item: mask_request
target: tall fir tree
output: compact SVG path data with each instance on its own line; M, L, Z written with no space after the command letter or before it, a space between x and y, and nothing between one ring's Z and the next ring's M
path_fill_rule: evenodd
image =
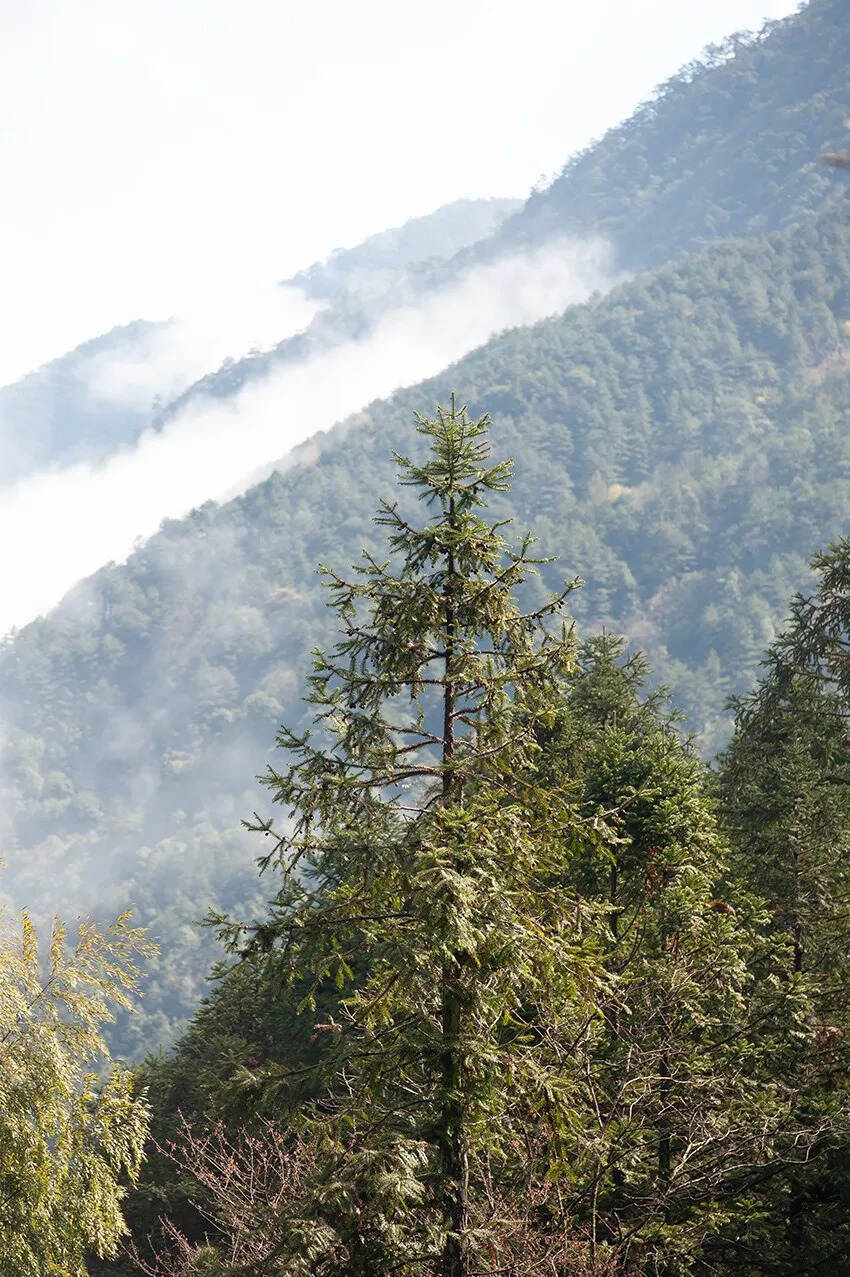
M415 487L431 514L421 527L402 516L397 505L382 504L377 522L389 531L390 558L383 563L366 553L353 581L323 569L344 634L331 656L317 654L311 686L322 742L283 731L278 741L295 759L287 770L266 777L276 800L292 812L292 826L267 859L280 867L283 879L268 916L244 946L244 931L230 929L229 943L269 954L277 971L304 984L307 1003L331 980L343 988L336 1011L315 1030L335 1037L324 1096L293 1114L306 1139L326 1152L315 1193L316 1227L310 1271L360 1273L431 1271L457 1277L494 1265L512 1226L500 1217L498 1183L544 1111L554 1147L574 1119L576 1043L594 1020L600 988L595 914L568 885L565 870L571 851L605 836L599 818L584 819L565 790L539 782L540 733L554 721L561 683L575 665L575 643L559 615L572 584L540 606L524 612L513 594L537 568L529 536L514 551L479 512L487 493L505 489L510 466L488 463L487 418L474 421L453 403L417 425L432 451L422 466L399 456L403 484ZM270 821L253 825L273 837Z
M143 1271L170 1274L272 1272L290 1277L406 1274L465 1277L473 1273L662 1274L775 1271L781 1250L764 1189L799 1179L799 1168L834 1137L834 1107L809 1085L808 1063L827 1042L813 1016L812 986L787 960L792 942L743 882L733 880L704 765L676 730L661 693L643 694L646 666L608 635L579 647L558 617L571 587L524 612L515 596L538 566L528 537L513 551L480 507L508 481L508 467L489 463L486 426L452 405L433 420L417 419L432 452L422 466L401 457L402 482L418 490L430 511L421 527L397 505L382 505L377 521L389 531L389 558L365 555L352 581L323 568L343 634L330 656L317 652L309 697L317 712L314 735L279 734L291 764L265 778L286 813L284 833L257 816L250 826L274 841L262 864L281 876L266 919L252 926L214 920L243 962L227 977L231 998L250 986L263 1002L277 987L285 1041L276 1061L247 1063L223 1092L252 1119L273 1117L264 1137L189 1131L174 1156L185 1171L194 1159L222 1236L222 1247L196 1249L190 1240ZM273 1168L267 1191L256 1194L256 1167Z

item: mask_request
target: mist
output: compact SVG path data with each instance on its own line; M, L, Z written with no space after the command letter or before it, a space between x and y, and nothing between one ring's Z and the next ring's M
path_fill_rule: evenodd
M320 307L300 289L286 285L223 284L217 277L216 287L193 297L191 305L166 322L145 332L132 346L96 354L80 369L80 376L86 379L91 400L123 408L141 409L150 408L155 398L166 404L207 373L218 368L227 357L238 358L254 350L268 350L286 337L306 327Z
M372 400L435 374L504 328L536 322L613 285L611 245L597 238L552 242L543 249L472 270L450 285L429 294L417 305L386 312L364 339L345 342L298 365L286 365L226 400L194 395L161 431L146 430L134 445L95 465L81 464L29 477L0 494L0 535L9 550L0 569L0 634L20 627L57 604L71 586L109 561L122 561L168 517L180 517L209 499L221 499L238 493L299 444ZM94 370L93 393L122 394L120 379ZM130 369L125 394L143 393L143 388Z

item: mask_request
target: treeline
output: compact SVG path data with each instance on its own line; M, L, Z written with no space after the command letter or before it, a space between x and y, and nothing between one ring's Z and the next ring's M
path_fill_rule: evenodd
M477 252L566 233L606 235L616 244L620 264L627 269L652 267L726 236L764 234L830 208L839 216L844 194L816 157L840 144L846 115L846 67L850 50L847 0L808 0L795 16L767 23L757 33L738 33L706 51L665 83L623 123L571 159L550 185L532 196L522 211Z
M454 403L418 425L431 450L423 460L401 460L402 480L426 499L416 520L398 503L379 507L388 551L364 557L349 577L323 568L339 630L336 646L316 658L309 686L314 732L281 730L282 754L265 781L286 814L281 825L256 817L269 903L260 920L212 918L232 955L178 1048L140 1069L152 1103L154 1136L140 1186L128 1200L135 1256L91 1271L177 1275L529 1274L784 1274L844 1270L850 1262L848 1135L848 941L850 541L816 558L817 593L799 597L753 691L738 702L735 738L712 772L684 738L664 690L647 690L645 660L609 634L582 641L560 620L576 581L552 595L524 590L541 564L531 538L513 544L487 509L507 487L510 467L489 461L486 419L473 420Z
M379 308L415 300L418 290L450 282L471 265L489 262L566 237L606 237L613 247L617 269L629 272L653 268L730 236L758 236L828 211L840 217L844 191L816 157L840 143L847 111L846 68L850 52L847 0L808 0L794 16L764 24L758 32L734 34L666 81L624 122L571 158L553 182L532 195L501 228L495 224L510 212L508 201L491 202L496 216L488 219L485 202L461 201L396 231L386 232L293 278L312 295L330 299L334 306L318 315L306 335L287 340L270 352L249 356L210 374L188 392L226 396L284 361L301 358L330 341L361 336ZM387 272L387 252L395 263Z

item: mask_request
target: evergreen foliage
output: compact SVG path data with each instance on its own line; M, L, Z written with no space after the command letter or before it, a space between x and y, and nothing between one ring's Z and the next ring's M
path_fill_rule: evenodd
M533 1272L532 1259L565 1272L670 1273L730 1271L769 1228L762 1185L783 1183L836 1139L835 1105L819 1105L793 1061L818 1047L808 989L786 986L786 947L770 931L766 912L742 882L733 882L701 761L679 735L662 692L644 695L645 661L605 634L578 647L570 630L551 631L564 594L522 612L512 594L535 565L527 538L514 553L476 511L485 493L503 490L508 470L487 464L484 427L453 406L418 426L433 444L424 466L401 458L405 481L421 487L435 511L423 528L384 503L377 521L390 529L390 558L366 554L353 581L324 569L343 634L330 656L317 653L310 687L318 734L280 732L291 763L265 778L288 817L285 835L259 817L251 828L275 841L261 863L281 876L266 919L252 926L216 920L240 959L173 1059L148 1064L169 1156L152 1165L137 1217L137 1238L151 1226L151 1203L167 1201L178 1252L147 1265L151 1272L242 1271L227 1255L253 1253L257 1270L294 1274ZM266 1198L250 1197L250 1230L234 1216L234 1199L245 1205L244 1167L276 1166ZM222 1244L210 1250L201 1219L214 1219ZM223 1115L233 1134L208 1134Z
M605 234L627 270L669 263L549 322L500 336L437 379L372 406L313 443L300 464L220 509L208 505L77 589L58 611L0 648L2 824L12 890L44 913L45 881L74 900L97 864L101 908L130 894L167 941L144 1018L127 1014L143 939L122 919L104 934L86 922L73 949L58 923L42 960L29 916L0 936L0 1263L9 1276L153 1273L175 1277L535 1274L581 1277L757 1277L844 1271L850 1263L849 867L850 541L838 540L814 561L815 592L795 596L787 629L774 637L786 594L805 577L808 548L847 533L850 274L840 141L846 106L847 0L814 0L792 19L709 51L582 156L484 244L423 265L420 246L436 234L439 258L507 208L459 208L326 263L304 281L338 304L324 328L204 379L199 390L228 395L252 375L368 325L368 308L346 297L346 277L377 307L470 264L566 234ZM144 1061L155 1135L142 1166L148 1108L128 1073L107 1060L103 1026L130 1053L168 1039L193 1006L212 951L191 923L211 900L255 925L215 918L239 960L219 980L173 1052ZM378 517L391 542L384 558L368 518L368 489L389 479L388 445L406 451L411 408L452 384L471 407L418 422L434 451L423 465L399 456L407 487ZM235 825L275 718L291 763L265 777L284 826L259 813L248 827L272 840L260 864L276 882L267 908ZM704 754L726 741L728 693L741 692L767 644L765 669L752 693L734 699L735 730L714 785L661 691L646 691L647 665L608 630L628 632L674 689ZM312 575L314 561L348 554L355 539L368 546L353 580L324 571L343 638L312 667L309 712L296 708L309 648L330 638ZM81 351L0 397L15 412L73 385ZM501 530L517 514L591 584L575 594L526 540L511 550ZM487 457L485 404L500 446L522 461L516 483ZM557 621L566 598L585 631L604 630L583 645ZM127 1219L140 1254L118 1256L128 1185ZM129 422L96 418L87 446Z
M850 543L841 541L813 560L819 588L810 596L796 595L789 624L766 655L766 672L754 691L737 703L736 733L720 769L725 815L736 849L740 872L764 898L770 908L773 937L784 947L788 1004L778 1020L787 1037L784 1072L800 1089L800 1105L829 1123L847 1112L850 1059L850 968L848 962L850 891L850 754L847 731L850 686L846 664L850 616ZM838 1138L824 1139L815 1165L799 1167L785 1178L782 1192L771 1184L767 1211L781 1220L774 1262L779 1266L846 1264L850 1252L848 1134L845 1127ZM811 1035L807 1042L797 1038L801 1007Z
M316 1197L320 1210L313 1271L379 1273L400 1267L466 1277L499 1242L500 1228L487 1187L521 1137L530 1115L546 1103L556 1130L568 1126L574 1087L569 1047L595 1003L591 914L564 882L565 848L591 836L558 792L534 784L537 732L550 723L559 683L574 659L570 636L550 630L569 589L529 611L520 610L513 593L535 567L527 537L514 552L478 512L487 492L506 488L508 466L487 464L486 419L473 422L453 404L433 421L417 419L433 450L423 466L399 457L404 482L416 487L434 513L423 527L412 525L394 505L383 505L377 522L389 528L392 565L367 554L353 582L325 570L344 635L330 657L317 656L309 698L332 741L330 748L284 730L278 742L295 755L288 771L267 776L277 801L296 814L294 828L274 848L284 881L247 951L269 951L287 977L309 981L304 997L332 980L344 987L363 962L367 972L318 1031L339 1035L327 1062L332 1090L294 1115L297 1125L324 1154Z
M640 697L647 670L641 655L623 658L621 640L602 635L582 647L580 677L571 681L558 728L546 747L547 764L578 787L585 811L606 811L613 838L590 855L574 859L571 877L585 900L607 904L609 916L605 963L612 980L599 1031L589 1043L579 1110L583 1119L571 1151L568 1189L574 1220L591 1240L595 1262L613 1259L614 1271L626 1273L740 1272L743 1238L750 1244L760 1234L762 1204L752 1189L812 1156L829 1123L801 1109L797 1087L785 1074L788 1029L809 1044L812 1031L797 1010L796 1022L777 1027L777 1012L791 1004L779 989L784 951L765 935L765 912L746 881L731 876L727 845L718 830L704 766L675 730L675 719L661 693Z

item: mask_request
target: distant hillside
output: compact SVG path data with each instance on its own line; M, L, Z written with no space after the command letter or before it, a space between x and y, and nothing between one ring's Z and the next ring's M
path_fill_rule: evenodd
M474 236L453 257L431 252L427 263L401 277L377 273L369 286L358 272L362 252L378 267L387 244L424 243L434 223L427 219L370 241L294 278L331 302L304 334L207 376L182 397L179 406L194 393L228 396L285 361L298 361L343 339L362 336L389 303L415 300L417 294L453 279L472 266L508 257L564 237L602 236L612 244L615 270L632 271L649 268L728 236L767 232L829 209L844 215L846 186L820 160L820 153L844 141L844 122L850 115L850 0L813 0L793 17L769 23L756 35L734 36L673 76L625 122L569 161L560 176L488 235ZM364 285L362 294L339 287L338 269L351 268ZM450 227L450 212L464 202L435 214L441 229ZM487 216L486 206L475 213L482 227ZM383 293L375 290L374 280L387 284Z
M78 587L51 617L31 625L0 651L0 718L10 728L3 763L4 885L17 901L44 909L94 901L101 910L132 900L165 941L142 1020L119 1038L128 1051L156 1043L193 1007L212 950L191 923L212 900L250 910L259 890L238 820L263 801L251 777L263 768L278 720L300 721L303 678L312 645L330 638L314 567L319 559L344 567L376 535L370 517L377 498L394 490L392 450L416 447L410 415L457 391L474 412L493 411L495 449L516 459L516 480L503 512L536 529L544 552L562 556L547 578L578 571L588 580L575 605L582 632L608 625L645 647L710 752L725 737L724 697L747 682L815 548L846 529L850 504L850 225L829 216L767 238L725 242L647 275L557 319L498 337L435 379L368 408L319 441L316 461L272 478L225 507L205 506L188 520L169 523L123 567L109 567Z
M150 419L153 406L149 403L139 407L116 405L114 401L98 397L92 386L92 365L95 360L124 359L159 326L139 320L87 342L10 385L0 388L0 482L6 486L25 474L48 465L67 465L104 455L132 438Z
M195 337L189 360L179 344L186 334L175 333L173 353L169 344L172 324L139 320L84 343L14 383L0 389L0 487L38 469L100 459L133 440L144 427L163 421L163 408L180 397L202 372L211 374L198 385L229 386L234 379L234 360L251 369L265 361L265 355L246 355L246 346L230 351L225 366L196 366L203 353ZM397 295L421 275L490 233L522 203L515 199L460 200L372 237L353 248L338 251L287 281L321 303L334 303L330 313L322 315L311 336L293 340L290 332L274 334L295 359L317 341L329 341L351 335L354 314L363 316L383 299ZM131 378L137 365L150 393L120 393L123 379Z
M597 233L609 237L617 248L620 266L631 269L653 266L719 238L776 230L796 219L831 208L848 211L841 185L819 159L822 152L844 142L844 122L850 115L850 0L811 0L794 16L767 24L756 36L733 36L672 77L625 122L571 160L551 186L532 195L523 209L506 223L486 246L491 254L565 233Z
M376 234L354 248L334 251L326 261L318 263L283 282L303 289L308 296L324 304L304 331L287 337L268 350L254 351L207 373L166 406L155 422L161 427L197 395L225 398L240 391L247 383L261 379L285 365L301 363L344 342L363 338L386 311L417 303L431 289L474 263L473 259L455 269L455 260L464 249L489 240L491 234L522 202L508 199L458 200L400 227Z
M519 199L495 199L459 200L442 207L432 214L410 220L402 226L375 234L353 249L337 249L327 260L299 272L286 282L303 288L311 297L333 301L351 293L364 300L386 296L392 286L402 284L405 274L425 275L431 267L494 233L506 218L523 207Z
M163 425L193 394L230 395L282 362L297 362L338 342L363 335L387 307L409 301L478 262L495 260L567 235L606 237L612 243L620 270L644 269L731 235L762 233L830 208L843 215L846 185L820 161L820 154L844 140L843 122L850 116L850 0L813 0L790 18L769 24L754 37L733 37L678 73L625 122L571 160L550 187L533 194L523 207L510 200L461 200L334 254L288 280L327 305L303 335L288 336L269 350L249 354L235 349L223 367L211 366L200 380L159 391L163 403L130 406L92 396L89 374L92 356L123 355L155 328L140 322L96 339L0 392L0 472L7 483L40 466L96 458L131 439L147 424Z

